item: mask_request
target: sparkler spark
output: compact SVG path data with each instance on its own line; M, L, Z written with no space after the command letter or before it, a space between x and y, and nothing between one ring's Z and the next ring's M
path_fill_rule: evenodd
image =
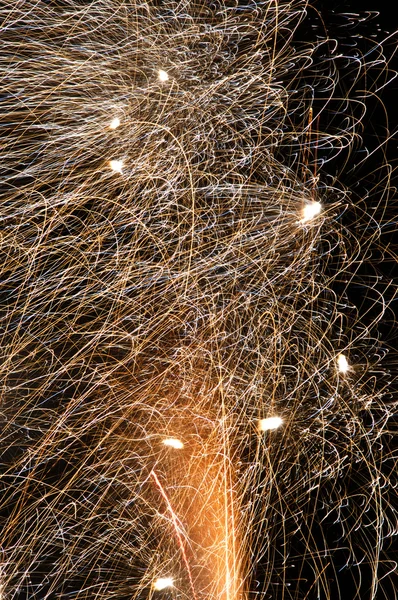
M321 202L314 202L306 205L303 210L303 215L302 222L306 222L311 220L316 216L320 214L322 207L320 203Z
M110 129L115 129L120 126L121 123L119 118L118 117L114 117L116 118L113 118L110 124Z
M121 160L111 160L109 163L111 169L116 172L121 173L122 171L123 165L123 161Z
M158 77L161 82L165 82L169 80L169 76L167 72L161 69L159 69L158 73Z
M383 259L396 260L396 252L384 232L396 220L386 217L394 170L383 157L364 192L348 191L333 169L343 155L354 166L368 94L374 101L389 76L389 43L369 43L362 29L371 15L344 14L344 25L329 35L323 22L328 20L304 0L183 0L26 0L0 2L1 172L0 383L0 597L9 600L125 600L166 597L187 600L312 600L392 600L393 566L388 546L396 531L393 453L388 450L396 410L386 346L378 329L388 318L398 286L379 277ZM352 39L338 41L348 30ZM310 40L301 39L308 25Z
M182 449L184 446L184 444L179 440L175 438L165 438L162 443L167 446L171 447L175 449Z
M338 370L342 373L347 373L349 369L349 365L347 359L344 354L339 354L337 358Z
M153 585L154 589L158 591L160 591L170 587L173 587L174 583L174 582L173 578L169 577L164 578L162 577L157 579L156 579Z
M261 431L273 430L278 428L282 425L283 421L280 417L276 416L272 417L270 417L263 419L260 420L259 425Z

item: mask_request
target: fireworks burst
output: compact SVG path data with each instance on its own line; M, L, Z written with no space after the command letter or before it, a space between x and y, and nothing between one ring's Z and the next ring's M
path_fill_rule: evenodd
M394 563L388 559L388 544L396 530L392 499L393 459L387 444L393 407L384 346L375 333L379 322L387 319L392 292L368 285L379 294L364 319L351 303L346 291L373 248L384 256L381 238L388 187L384 182L361 202L325 174L324 165L357 144L365 98L339 97L339 59L336 44L319 24L317 41L301 42L299 35L311 9L304 0L221 1L26 0L0 3L2 53L0 58L2 171L1 235L2 269L0 307L2 360L0 510L0 597L9 600L180 598L185 600L312 599L348 598L341 589L340 567L353 584L350 599L388 599ZM355 85L374 63L389 74L381 44L365 58L344 56ZM339 129L327 116L346 113ZM355 215L355 225L346 225L342 214ZM369 199L379 199L372 213Z

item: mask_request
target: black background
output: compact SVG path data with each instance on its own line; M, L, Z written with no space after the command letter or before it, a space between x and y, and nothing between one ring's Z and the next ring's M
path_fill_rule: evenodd
M368 53L372 57L372 50L377 43L385 40L383 45L385 56L389 59L390 83L379 92L377 97L368 97L366 101L366 113L362 121L362 133L363 145L350 156L343 155L323 167L327 172L353 191L353 201L368 197L369 208L379 200L386 183L386 170L383 165L387 162L392 166L393 172L390 182L390 198L384 213L379 215L385 223L382 229L381 246L390 249L385 253L375 249L371 257L362 265L353 283L344 289L350 302L356 306L363 323L369 323L378 309L373 308L378 291L382 293L390 304L383 318L377 325L377 333L388 353L385 363L394 381L390 388L391 398L397 397L398 345L396 322L398 315L398 302L394 301L392 288L387 289L391 281L396 285L398 279L397 248L398 236L396 232L398 217L397 195L394 189L398 182L396 173L398 154L398 78L394 79L394 71L398 71L398 61L397 54L398 38L396 34L386 39L398 29L398 12L394 2L390 0L355 0L347 1L321 0L314 5L318 9L330 37L339 40L340 51L345 48L351 57L355 51L355 43L360 54ZM361 567L361 581L358 588L358 576L344 566L349 559L347 551L335 550L332 556L333 567L330 572L331 589L337 598L349 600L356 598L363 600L370 598L371 568ZM336 548L344 545L344 534L339 525L330 520L324 521L322 529L313 528L312 534L316 536L320 547ZM357 26L356 31L365 36L360 40L352 40L349 29L344 30L342 13L356 13L362 14L367 11L374 13L375 17ZM397 596L398 578L396 573L385 578L376 594L377 600L391 600ZM384 563L397 558L398 547L396 543L387 544L381 556L380 576L382 576ZM347 477L344 484L353 492L362 485L360 471ZM355 227L355 214L349 211L344 217L346 227ZM370 87L379 73L376 68L368 72L368 83ZM385 453L392 452L395 446L394 435L387 442ZM314 589L308 591L308 598L313 600L324 597ZM389 430L397 436L397 416L391 420ZM349 84L350 74L341 72L341 85ZM307 26L319 20L310 10ZM390 499L393 508L398 509L397 495L393 493ZM370 545L376 543L369 528L366 534ZM301 575L305 581L307 575L305 566ZM304 582L299 592L306 592ZM366 160L362 161L367 151L370 155ZM308 569L308 579L314 576ZM369 286L373 286L375 291L370 291ZM391 473L386 469L386 478ZM310 29L306 34L310 38Z

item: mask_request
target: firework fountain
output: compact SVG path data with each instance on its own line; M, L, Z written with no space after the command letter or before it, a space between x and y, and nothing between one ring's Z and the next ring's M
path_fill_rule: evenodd
M376 336L377 323L387 318L390 295L380 293L366 322L347 296L347 287L375 247L384 256L381 233L388 194L387 180L371 193L379 200L374 213L322 170L322 165L356 146L365 102L339 96L339 51L322 27L316 41L299 41L300 29L312 9L302 0L224 1L26 0L0 3L2 192L1 209L1 361L0 598L10 600L178 598L182 600L323 599L342 597L336 565L340 559L355 584L349 600L385 598L393 567L384 554L394 531L392 457L386 446L394 404L386 364L386 347ZM372 62L387 68L381 45L369 57L343 60L357 64L356 83ZM345 112L340 128L326 116ZM327 529L334 522L336 543L328 542ZM355 222L349 227L342 217L355 213Z

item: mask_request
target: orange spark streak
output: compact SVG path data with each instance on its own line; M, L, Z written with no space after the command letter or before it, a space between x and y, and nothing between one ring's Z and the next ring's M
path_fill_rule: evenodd
M156 474L153 469L150 474L154 479L157 486L160 492L166 503L168 510L170 513L175 530L177 539L179 544L184 563L186 567L194 600L197 600L192 575L187 556L183 539L180 532L177 515L175 513L171 505L167 495Z

